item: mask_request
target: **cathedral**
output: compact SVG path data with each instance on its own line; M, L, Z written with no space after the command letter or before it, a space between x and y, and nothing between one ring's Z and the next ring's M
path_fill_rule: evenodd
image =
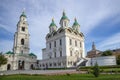
M0 67L0 71L9 70L25 70L36 69L59 68L75 68L81 66L91 66L95 64L96 62L101 66L116 65L116 57L114 56L100 57L90 58L86 58L85 55L85 49L84 36L82 32L80 30L80 26L76 18L75 18L72 26L69 25L70 20L69 19L66 15L66 14L63 10L62 16L59 23L60 25L60 27L58 27L55 23L54 19L52 19L52 21L49 26L49 31L46 36L46 48L43 48L42 51L42 60L37 60L37 56L34 54L29 52L30 49L29 44L29 39L30 35L28 29L27 17L24 11L23 11L21 15L17 24L17 30L14 35L14 41L13 50L12 52L10 51L4 54L4 55L8 60L7 64L3 65ZM94 44L93 44L91 53L96 52L96 49Z
M37 57L35 54L31 53L29 53L30 48L29 47L29 37L30 35L28 29L27 17L24 11L23 11L21 15L20 14L20 18L17 24L17 30L14 35L14 39L13 52L10 51L4 54L4 55L8 60L7 64L0 67L0 70L25 70L34 69L36 65Z
M84 39L84 36L82 32L80 32L80 27L79 23L78 23L76 18L75 17L74 22L72 26L69 26L69 23L70 21L66 15L66 14L63 10L62 18L61 16L60 23L60 27L58 27L55 23L54 19L52 19L52 21L50 25L49 26L49 32L46 36L46 48L42 49L42 57L43 59L39 61L39 67L42 68L69 68L76 67L76 64L79 60L80 59L85 57Z

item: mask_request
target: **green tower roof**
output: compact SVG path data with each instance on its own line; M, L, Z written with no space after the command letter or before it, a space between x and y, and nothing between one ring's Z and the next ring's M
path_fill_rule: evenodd
M7 52L5 53L7 54L15 54L13 52L9 51Z
M24 11L23 11L20 17L23 16L23 17L27 17Z
M75 17L75 22L74 20L73 26L78 26L79 25Z
M61 20L65 19L69 19L68 18L63 10L63 15L61 19Z
M55 26L57 25L54 23L54 19L52 19L52 23L51 21L50 27Z
M37 56L33 53L28 54L31 56L35 56L35 57Z

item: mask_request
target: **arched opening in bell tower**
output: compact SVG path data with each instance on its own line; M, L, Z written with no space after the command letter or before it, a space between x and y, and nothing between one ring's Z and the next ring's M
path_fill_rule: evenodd
M24 39L21 39L21 45L24 45Z

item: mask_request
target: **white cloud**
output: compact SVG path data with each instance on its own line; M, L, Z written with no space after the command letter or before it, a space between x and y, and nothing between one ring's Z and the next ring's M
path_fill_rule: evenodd
M118 34L115 34L103 41L98 44L98 48L102 50L111 49L120 48L120 33L116 33Z
M120 13L120 10L119 5L120 1L119 0L114 1L108 0L103 1L89 0L52 0L32 0L28 1L26 0L22 0L19 2L20 1L12 3L7 3L7 7L5 3L1 5L9 12L8 16L9 15L11 20L7 20L11 22L13 26L5 26L6 29L12 32L15 32L16 28L16 25L19 19L19 16L21 11L25 6L26 10L26 13L28 17L29 28L30 34L30 44L31 52L32 52L36 53L39 57L40 59L41 57L41 49L45 47L45 37L48 32L48 27L51 21L51 18L54 17L57 25L59 28L59 23L62 13L63 9L65 9L67 15L70 20L70 27L73 23L74 17L77 17L79 24L80 22L81 27L81 31L85 33L86 35L84 36L87 36L92 30L93 29L103 21L105 21L103 20L112 16L115 16L115 14ZM6 48L6 49L10 49L11 46L7 47ZM5 41L4 41L3 44L7 42ZM9 9L9 7L11 8L13 9ZM5 46L7 45L2 45ZM13 17L14 15L14 19Z

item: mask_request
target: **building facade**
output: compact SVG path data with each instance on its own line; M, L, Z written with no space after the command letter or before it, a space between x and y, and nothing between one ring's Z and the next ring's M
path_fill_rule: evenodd
M55 23L53 18L52 21L49 27L49 32L46 36L46 48L42 49L42 57L43 59L39 61L39 67L42 68L66 68L75 67L77 62L81 58L85 57L84 39L84 36L82 32L80 32L80 26L77 21L76 18L71 28L69 25L69 23L70 21L66 15L64 11L63 14L60 20L60 27L58 28Z
M5 56L8 60L7 64L2 66L1 66L0 70L27 70L35 68L37 59L37 56L32 53L29 53L30 48L29 47L29 37L30 35L28 30L27 15L26 17L25 12L22 12L22 13L19 20L17 24L17 31L15 32L14 39L13 52L10 52L10 51L3 55L5 55Z

